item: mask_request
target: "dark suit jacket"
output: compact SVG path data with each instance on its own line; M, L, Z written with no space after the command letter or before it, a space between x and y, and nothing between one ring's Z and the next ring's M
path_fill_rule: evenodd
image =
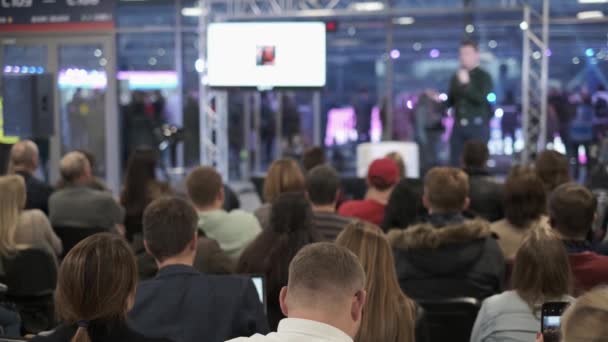
M16 173L23 177L25 182L26 188L26 192L27 196L25 209L38 209L42 211L48 215L48 202L49 198L53 192L53 188L47 184L37 179L27 172L20 171Z
M163 338L149 338L135 332L124 324L119 323L111 325L107 325L95 324L94 320L87 330L88 330L92 342L171 342L171 340ZM76 325L62 325L55 330L50 336L38 336L31 340L34 342L70 342L72 338L75 334L77 329Z
M248 278L232 276L213 276L200 273L191 266L181 265L171 265L161 269L156 278L141 283L137 290L135 304L129 316L134 329L149 336L160 337L166 336L176 342L204 341L209 342L223 342L232 338L268 332L268 324L263 312L263 308L253 284Z

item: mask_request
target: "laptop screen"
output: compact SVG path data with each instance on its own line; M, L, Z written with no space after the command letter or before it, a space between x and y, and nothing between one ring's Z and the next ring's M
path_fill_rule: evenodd
M264 307L265 313L266 311L266 296L265 281L264 276L260 275L250 275L251 279L255 287L259 297L260 301Z

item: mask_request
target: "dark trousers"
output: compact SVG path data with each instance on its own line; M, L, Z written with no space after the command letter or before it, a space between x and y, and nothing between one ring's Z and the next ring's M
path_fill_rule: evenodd
M8 166L10 158L10 153L12 146L13 145L0 143L0 175L2 175L6 174L8 170Z
M484 120L480 120L480 123L468 122L465 126L461 121L457 120L455 121L450 140L450 161L452 166L457 167L461 167L461 156L466 142L472 140L477 140L486 143L488 142L490 133L488 123Z

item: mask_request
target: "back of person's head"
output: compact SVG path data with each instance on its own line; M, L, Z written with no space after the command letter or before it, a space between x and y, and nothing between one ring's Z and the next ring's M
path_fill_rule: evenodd
M322 243L311 244L301 249L292 260L289 266L288 286L281 291L281 308L286 316L292 318L305 318L315 320L332 325L352 337L356 335L361 323L362 309L366 299L365 285L366 281L365 271L356 256L346 248L330 243Z
M469 169L485 169L489 158L489 150L486 143L478 140L470 140L465 143L462 154L461 158L463 167Z
M562 341L567 342L573 341L590 342L601 342L608 341L608 324L605 323L608 321L608 287L604 286L594 289L578 298L563 314L561 325Z
M221 175L212 167L198 167L189 174L186 180L186 186L188 195L193 204L198 208L204 208L222 204L223 184Z
M548 193L551 192L559 186L570 181L571 179L569 173L569 164L566 156L558 152L551 150L545 150L538 155L535 162L535 170L540 179L542 180Z
M399 152L394 151L387 154L387 155L384 157L392 160L397 164L399 172L399 177L401 178L405 178L406 176L406 165L404 160L402 156Z
M381 158L373 161L368 168L367 181L369 186L379 191L387 191L393 188L399 182L399 168L397 164L393 159L385 158Z
M360 221L348 225L337 238L336 244L347 248L357 256L367 275L366 287L367 295L367 301L363 316L362 324L358 336L357 341L401 341L406 342L415 340L415 303L402 292L399 284L395 268L395 262L390 244L379 228L369 223Z
M551 226L557 230L565 239L584 239L591 228L595 218L597 203L595 196L586 188L575 183L568 183L560 186L554 190L549 199L549 213Z
M9 172L12 173L19 171L26 171L31 172L35 171L38 166L39 158L39 151L37 145L33 141L29 140L22 140L13 145L10 152L9 167Z
M21 176L15 175L0 176L0 255L5 257L13 253L16 249L14 238L19 221L20 214L26 203L26 189L24 180Z
M531 168L514 168L510 173L505 183L504 190L504 207L506 219L513 225L520 228L524 228L530 223L539 219L542 215L546 213L547 197L544 185L542 181Z
M95 326L108 324L107 328L111 328L113 324L126 324L126 316L134 299L137 282L137 267L134 255L129 245L118 234L104 233L91 236L78 243L65 257L59 269L57 287L55 294L56 309L60 318L67 324L78 324L79 327L70 342L88 342L92 340L87 328L90 324Z
M560 300L564 296L571 293L572 276L567 252L563 243L553 231L543 226L534 226L527 233L525 238L516 255L512 276L512 287L528 304L535 311L539 309L543 302Z
M279 194L287 192L302 192L306 191L305 186L305 179L297 162L292 159L279 159L272 163L269 169L264 182L264 200L268 203L273 202L274 200Z
M469 191L469 184L468 177L465 172L460 169L451 167L435 167L428 171L425 177L424 184L424 203L431 212L461 212L467 208L469 201L468 197Z
M318 146L314 146L305 150L302 156L302 165L303 169L307 172L318 166L322 165L326 163L326 158L325 153L323 148Z
M301 192L287 192L279 195L272 203L272 209L270 217L270 230L279 234L301 234L306 233L308 236L313 229L312 224L312 210L310 204L307 199L305 194Z
M306 184L309 201L315 205L331 205L336 203L340 186L340 178L337 172L331 166L325 165L320 165L315 167L307 173Z
M146 209L143 216L143 232L146 249L158 262L162 262L169 258L184 254L193 255L196 249L196 242L198 219L197 213L190 203L182 199L175 197L163 197L152 202Z
M141 148L134 151L131 155L127 164L124 186L121 198L121 203L126 207L128 212L137 212L141 213L145 208L148 203L149 196L148 193L150 182L157 180L155 174L157 163L157 154L153 149L147 148Z
M70 184L75 182L79 180L84 177L87 177L91 175L91 167L89 162L85 155L82 152L74 151L70 152L63 157L60 162L60 173L65 183Z

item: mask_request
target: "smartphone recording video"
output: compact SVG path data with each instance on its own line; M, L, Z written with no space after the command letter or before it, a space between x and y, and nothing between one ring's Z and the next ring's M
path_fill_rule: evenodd
M542 333L544 338L544 342L560 342L561 337L560 333L561 325L561 316L562 314L569 304L570 303L564 302L551 302L549 303L545 303L542 307L542 314L541 325Z

